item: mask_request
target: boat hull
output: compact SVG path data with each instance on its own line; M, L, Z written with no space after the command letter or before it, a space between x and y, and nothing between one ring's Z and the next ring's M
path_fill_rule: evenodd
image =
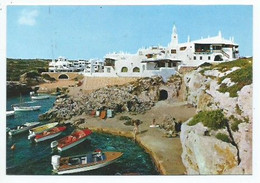
M67 166L66 164L62 164L60 165L62 166L57 169L53 171L57 173L58 174L70 174L82 172L88 171L96 169L101 168L110 164L118 160L123 154L124 153L118 152L105 152L105 158L104 160L92 162L84 164L71 165ZM79 156L75 158L81 158L85 156L83 156ZM66 158L61 158L64 159L68 159Z
M45 131L53 128L58 125L58 122L54 122L56 123L51 123L47 124L34 128L33 127L30 131L29 130L30 134L34 134L35 135L41 133Z
M6 117L13 116L15 113L15 111L6 111Z
M75 142L64 147L58 147L58 151L64 151L73 147L81 143L87 139L87 136Z
M33 111L38 110L42 107L40 106L32 106L28 107L13 107L14 111L21 112Z
M70 174L82 172L88 171L96 169L101 168L110 164L114 162L115 161L117 160L112 160L114 161L107 162L102 164L98 164L90 166L73 169L60 171L56 172L59 174Z
M35 100L39 100L48 99L50 97L46 95L47 96L31 96L31 99Z
M58 136L63 132L61 130L61 132L47 136L40 138L36 139L38 138L33 139L36 141L34 142L40 142L50 139L54 138Z
M27 126L22 128L23 129L18 129L14 130L10 129L8 133L10 136L22 133L27 131L39 124L41 123L39 122L34 122L32 123L27 123L24 125L28 125Z

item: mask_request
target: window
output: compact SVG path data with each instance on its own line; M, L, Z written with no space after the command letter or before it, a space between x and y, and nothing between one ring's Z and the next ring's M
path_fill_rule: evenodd
M194 56L194 60L196 60L196 56Z
M171 52L171 54L176 54L176 49L172 49Z
M170 61L168 64L168 67L172 67L172 65Z
M208 56L208 60L211 60L211 58L212 57Z
M202 56L200 56L200 60L202 60Z
M107 73L110 73L111 72L111 68L107 68Z
M186 49L186 45L185 47L180 47L180 51L184 51Z
M128 72L128 68L126 67L122 67L121 72Z
M140 71L139 67L135 67L133 70L133 72L140 72Z

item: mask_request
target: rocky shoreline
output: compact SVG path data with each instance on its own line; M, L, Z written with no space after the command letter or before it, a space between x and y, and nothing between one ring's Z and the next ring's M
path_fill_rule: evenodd
M7 93L7 97L12 97L16 96L29 94L30 91L32 91L32 88L29 86L25 84L21 83L17 81L7 81L6 83L7 89L6 87Z

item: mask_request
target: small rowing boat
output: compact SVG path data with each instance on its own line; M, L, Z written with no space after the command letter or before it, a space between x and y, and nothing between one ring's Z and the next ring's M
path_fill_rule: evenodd
M33 94L35 95L31 95L31 99L34 100L39 100L48 99L49 97L49 95L45 95Z
M42 107L40 106L13 106L14 111L20 112L33 111L38 110Z
M58 151L64 151L77 145L84 141L92 132L92 131L88 129L83 129L85 130L80 130L75 132L70 135L56 141L54 141L51 143L51 147L54 148L56 148L57 146Z
M108 165L114 162L120 158L123 154L122 152L103 152L100 150L89 154L80 155L68 157L62 157L58 155L54 155L52 156L52 160L53 172L57 173L58 174L69 174L81 172L88 171L100 168Z
M62 132L66 130L66 127L64 126L60 126L62 127L55 127L49 130L47 130L41 133L36 135L34 140L36 141L34 142L39 142L47 140L55 137L61 134Z
M41 133L47 130L49 130L53 128L58 125L58 122L53 122L55 123L50 123L36 127L29 130L29 134L28 139L31 139L35 137L36 135Z
M13 116L15 113L15 111L6 111L6 117Z
M25 132L39 124L41 123L39 122L28 122L22 125L20 125L16 127L9 130L8 133L10 136L18 134Z

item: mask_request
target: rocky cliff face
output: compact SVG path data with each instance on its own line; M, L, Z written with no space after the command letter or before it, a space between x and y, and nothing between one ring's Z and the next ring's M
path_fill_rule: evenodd
M32 72L29 72L25 73L20 76L20 83L24 84L28 86L34 86L39 84L44 83L44 81L41 75L36 72L30 71Z
M44 114L40 116L41 121L42 120L60 121L67 120L74 116L85 113L88 114L93 110L100 110L113 109L116 113L125 111L130 112L139 113L143 113L148 110L153 106L156 101L160 100L160 90L169 90L168 97L169 99L173 99L177 97L178 93L181 83L181 78L176 76L169 79L170 80L166 83L163 82L161 77L146 78L140 79L134 82L119 86L108 86L97 90L87 95L83 95L79 98L66 97L57 99L53 108Z
M11 97L16 96L27 94L31 91L32 91L31 87L27 86L26 84L22 84L19 82L7 81L7 97Z
M237 97L230 97L229 92L223 93L219 91L220 85L223 83L228 86L232 86L234 84L230 78L226 78L220 84L218 80L222 77L239 69L238 67L234 67L224 73L217 70L208 70L203 73L201 72L202 68L200 68L184 75L184 80L186 87L186 98L187 102L197 107L197 111L207 111L221 109L228 120L227 125L224 129L218 130L212 130L200 123L190 127L187 122L182 125L181 132L181 139L183 150L182 159L188 174L252 174L252 90L252 84L244 86L241 90L237 92ZM230 143L222 141L216 138L217 133L225 134L233 142Z

